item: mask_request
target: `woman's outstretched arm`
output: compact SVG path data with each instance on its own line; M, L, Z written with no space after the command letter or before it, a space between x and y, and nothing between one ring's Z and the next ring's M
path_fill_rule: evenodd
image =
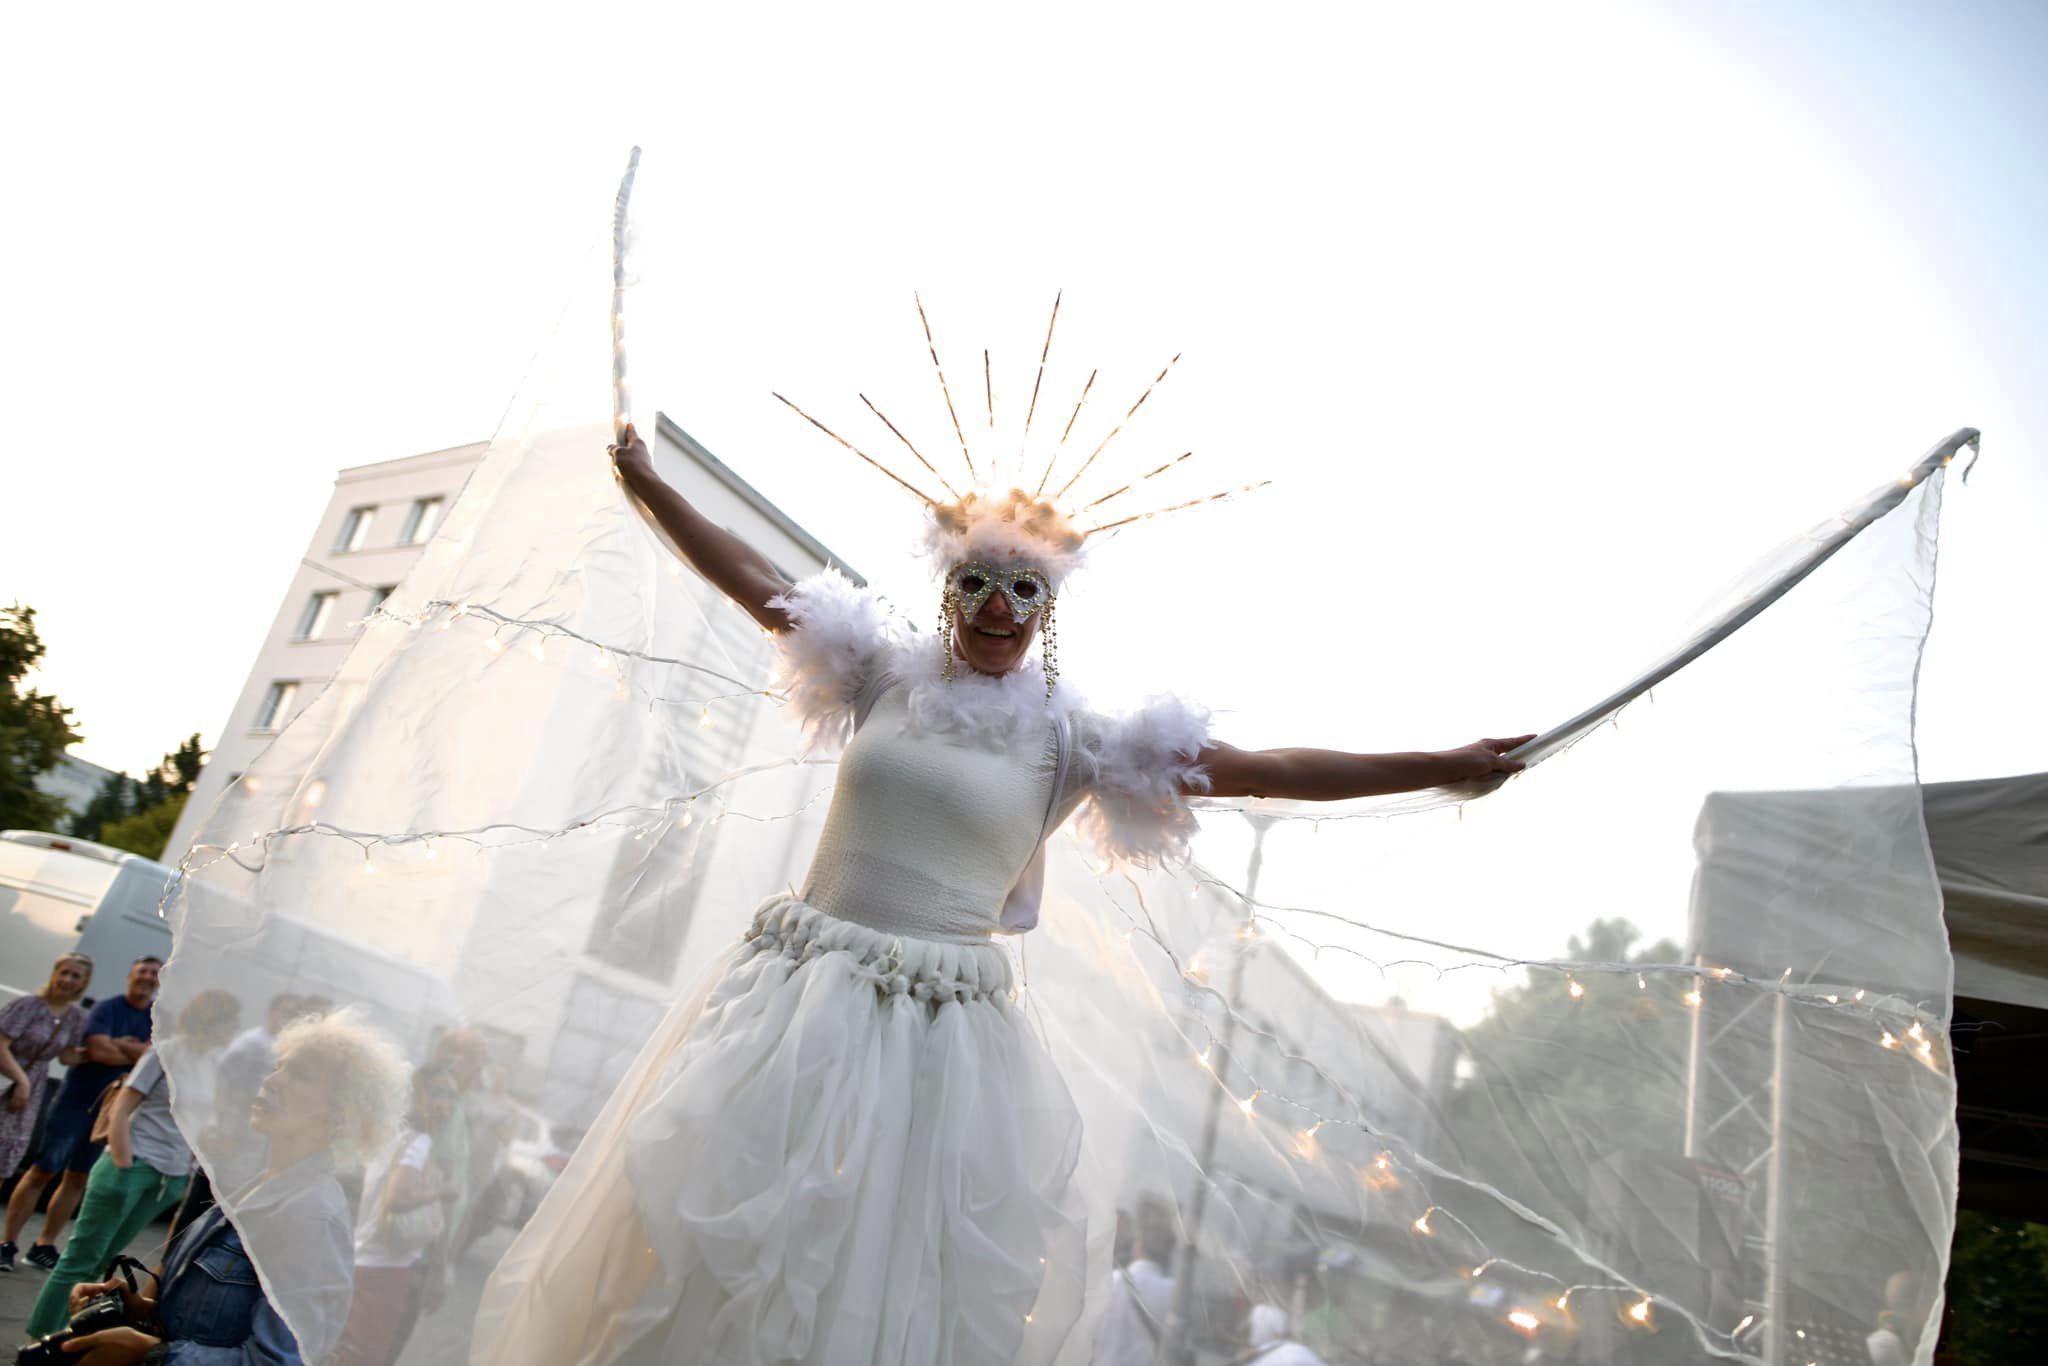
M1330 801L1414 791L1520 771L1523 763L1506 757L1509 752L1536 737L1528 736L1483 740L1449 751L1376 754L1357 754L1322 749L1290 748L1250 751L1215 742L1203 748L1197 760L1210 782L1200 795L1223 797L1258 797L1307 801Z
M648 448L631 425L626 426L622 442L608 448L621 481L683 553L686 560L703 577L742 608L765 629L779 633L791 628L787 612L769 603L792 586L766 557L728 530L710 521L655 472Z

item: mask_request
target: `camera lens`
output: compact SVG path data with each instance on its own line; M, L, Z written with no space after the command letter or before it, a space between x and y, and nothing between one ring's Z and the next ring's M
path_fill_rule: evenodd
M55 1366L68 1361L77 1361L76 1357L65 1354L61 1346L73 1336L68 1329L33 1340L17 1350L16 1366Z

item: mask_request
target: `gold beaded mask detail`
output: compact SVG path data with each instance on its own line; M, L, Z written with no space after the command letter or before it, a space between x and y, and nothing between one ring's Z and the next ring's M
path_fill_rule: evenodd
M999 591L1004 596L1013 620L1021 623L1052 602L1051 585L1046 576L1037 569L1025 566L999 567L982 562L970 561L956 565L948 574L947 584L964 619L972 620L991 596Z
M1021 623L1043 609L1041 641L1047 702L1054 698L1059 675L1055 602L1048 579L1038 570L1017 565L1003 570L982 562L969 561L957 565L948 577L940 605L937 634L941 657L941 674L947 683L953 682L956 676L954 635L956 615L971 621L992 594L1003 592L1015 621Z

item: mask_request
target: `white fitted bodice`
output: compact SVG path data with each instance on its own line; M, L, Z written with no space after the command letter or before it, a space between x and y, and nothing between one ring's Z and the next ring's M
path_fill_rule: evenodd
M1036 851L1050 806L1057 754L1050 718L1004 744L921 727L911 720L907 688L891 686L844 749L832 801L801 897L832 916L889 933L952 941L979 940L998 932L1005 899Z

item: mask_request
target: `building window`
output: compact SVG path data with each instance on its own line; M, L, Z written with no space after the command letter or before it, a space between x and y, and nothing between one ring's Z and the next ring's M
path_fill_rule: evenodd
M401 539L401 545L421 545L431 538L440 520L444 502L441 496L417 499L412 504Z
M333 549L338 552L351 552L363 549L376 511L374 505L350 508Z
M375 613L386 601L395 590L396 584L387 584L374 587L370 590L369 613Z
M295 680L279 680L272 683L258 714L254 729L260 732L269 732L278 730L287 718L299 687L299 682Z
M294 633L295 640L311 640L323 637L329 627L338 593L332 591L322 591L311 594Z

